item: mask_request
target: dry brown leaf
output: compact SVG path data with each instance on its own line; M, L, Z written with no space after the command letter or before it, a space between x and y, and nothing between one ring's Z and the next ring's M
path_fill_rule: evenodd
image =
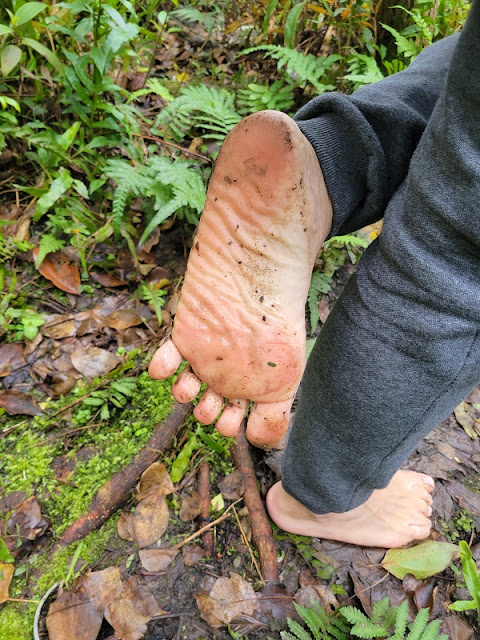
M61 251L48 254L44 259L37 270L47 279L53 283L56 287L65 292L78 295L80 283L80 273L77 265L70 262L66 255ZM33 256L36 261L39 250L37 246L33 251Z
M236 500L242 497L244 492L244 487L243 474L239 470L235 470L234 472L226 476L220 481L217 483L224 498L230 500Z
M31 496L21 503L13 512L7 524L7 530L9 534L15 535L19 535L22 540L33 540L44 533L48 525L42 516L39 501L35 496Z
M0 563L0 604L1 604L7 601L9 597L9 589L11 581L13 577L14 571L14 565L9 563L5 564Z
M49 317L45 324L41 328L41 333L45 336L57 339L63 339L63 338L75 336L76 331L75 322L73 318L67 314L55 314Z
M0 406L10 415L28 415L33 416L42 415L43 412L34 399L29 395L13 390L8 391L0 391Z
M169 510L164 497L160 495L156 495L152 494L141 501L137 506L133 515L133 529L135 541L140 549L147 547L157 542L166 530L168 525L169 515Z
M106 318L106 322L109 327L120 331L131 327L140 325L142 323L142 319L138 313L133 309L121 309L112 313Z
M238 574L231 573L231 578L226 578L222 577L217 579L208 595L202 594L195 595L200 611L201 616L214 628L228 624L234 619L243 614L252 616L256 608L257 597L251 585Z
M182 498L182 502L179 515L180 519L185 522L192 520L202 513L202 507L201 498L199 494L196 490L192 490L191 495L186 495Z
M115 287L126 286L128 283L114 275L106 272L91 271L89 275L96 282L101 285L105 287Z
M205 557L206 553L201 547L194 544L189 545L185 545L182 549L182 555L184 563L186 567L192 566L198 562L204 557Z
M120 568L116 566L97 571L86 573L77 580L75 587L75 591L81 600L89 601L97 610L103 613L106 608L113 602L117 601L122 595L124 591L124 586L121 579Z
M54 398L56 398L65 395L71 391L75 387L77 380L76 376L71 375L61 372L56 372L51 375L52 381L50 385L50 389Z
M461 425L468 436L474 440L477 438L480 431L480 425L479 414L472 405L463 402L456 407L454 411L457 422Z
M114 354L104 349L92 346L85 349L79 349L74 351L71 355L72 363L75 369L87 377L93 377L102 376L113 370L120 362L119 358Z
M450 615L452 616L446 616L443 620L441 631L447 632L448 637L453 640L474 640L474 631L458 616Z
M50 607L46 620L49 640L92 640L96 640L102 624L103 617L103 613L97 610L92 602L83 600L74 592L64 591Z
M154 494L166 496L174 492L175 489L170 476L166 467L162 462L155 462L144 471L138 484L136 490L136 497L139 502L148 496Z
M140 640L143 636L147 629L146 623L154 616L162 615L168 613L159 607L155 599L146 586L137 576L133 576L124 583L124 590L119 599L109 605L105 611L105 617L114 629L115 636L120 640Z
M0 377L11 375L12 372L24 366L26 362L24 356L24 346L16 343L0 344Z
M171 563L178 553L178 551L174 549L141 549L139 552L139 556L142 566L146 571L155 573L163 571Z
M14 509L22 502L26 499L26 494L22 491L16 491L8 493L0 498L0 514L5 513Z
M129 541L134 541L133 520L133 514L129 512L127 513L123 512L120 516L117 525L117 532L120 538Z

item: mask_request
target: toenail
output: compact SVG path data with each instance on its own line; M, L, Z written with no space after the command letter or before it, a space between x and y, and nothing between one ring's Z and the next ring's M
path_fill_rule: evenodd
M429 476L425 475L423 477L425 483L433 487L434 487L435 483L433 479Z

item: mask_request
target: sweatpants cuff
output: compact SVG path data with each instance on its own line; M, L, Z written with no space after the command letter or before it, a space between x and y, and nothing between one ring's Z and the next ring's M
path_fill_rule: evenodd
M299 111L294 118L301 131L309 141L316 153L333 207L333 223L329 237L358 229L368 223L377 211L379 219L383 215L385 192L385 172L383 151L380 144L368 122L359 109L342 94L334 93L322 95L314 99Z

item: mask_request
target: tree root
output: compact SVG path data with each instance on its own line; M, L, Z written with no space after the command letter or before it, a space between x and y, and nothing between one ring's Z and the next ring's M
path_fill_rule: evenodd
M266 582L278 582L278 573L276 551L272 531L264 505L258 490L254 470L249 451L249 445L245 436L245 428L243 424L236 437L237 443L233 449L233 458L237 469L241 471L244 481L244 503L248 510L251 523L253 539L259 554L260 564L263 576Z

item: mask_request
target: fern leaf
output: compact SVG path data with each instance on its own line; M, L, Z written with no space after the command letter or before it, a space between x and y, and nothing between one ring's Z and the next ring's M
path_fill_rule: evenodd
M44 259L49 253L53 253L61 248L65 245L65 242L51 234L46 234L41 237L39 244L39 250L36 256L35 261L35 267L38 268L42 263Z
M388 635L388 631L383 626L375 624L367 620L367 622L358 623L353 626L351 630L351 634L356 637L364 639L384 638Z
M407 640L420 640L423 632L427 624L429 616L429 609L423 609L419 611L414 621L410 627L410 631L406 639Z
M266 56L277 60L277 66L279 70L284 68L290 79L296 78L298 84L303 84L307 82L314 86L319 94L329 90L333 90L334 86L330 84L324 84L320 80L341 57L335 54L322 58L318 58L312 54L300 52L299 51L278 45L261 45L244 50L240 53L246 54L258 51L264 51Z
M341 607L340 613L346 620L352 624L358 624L362 623L369 622L369 618L358 609L352 606Z
M405 634L407 624L408 614L408 602L406 599L398 608L396 612L395 625L394 633L394 637L399 637L397 638L403 639Z
M153 94L157 95L163 99L166 103L173 101L174 98L168 90L161 82L158 78L150 78L147 82L145 87L134 92L130 96L128 102L135 100L140 97L146 95Z
M289 618L287 621L289 628L295 635L298 640L312 640L310 633L303 628L298 622Z
M318 307L320 295L328 293L331 289L332 278L324 274L317 271L313 275L307 298L307 303L310 317L311 333L315 332L319 319L319 312Z
M117 187L115 191L112 205L113 227L117 238L121 228L127 202L130 195L136 195L148 189L151 181L149 177L142 172L141 168L133 167L129 162L119 159L111 159L107 161L104 171L105 174L117 183Z
M320 632L325 632L326 628L329 624L329 619L325 612L319 609L304 607L296 604L295 609L300 617L307 625L315 638L319 636Z
M441 624L441 620L436 620L427 625L425 631L421 634L420 640L438 640L438 636Z
M291 634L286 631L282 631L280 634L282 640L298 640L298 637L295 636ZM312 638L308 639L311 640L311 639Z
M371 617L371 621L375 623L379 623L385 615L389 607L389 600L387 596L375 603L373 608Z

